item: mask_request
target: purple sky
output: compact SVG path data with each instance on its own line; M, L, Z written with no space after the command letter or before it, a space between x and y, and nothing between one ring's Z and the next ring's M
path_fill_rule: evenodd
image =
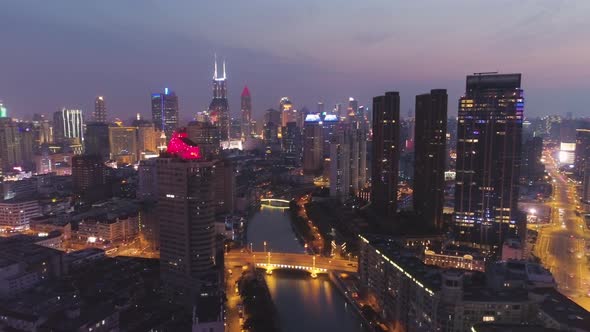
M0 11L0 96L13 117L27 117L34 113L50 114L61 106L82 108L88 115L92 112L94 96L105 95L109 117L131 118L137 112L149 115L149 94L167 87L179 94L182 118L190 118L210 103L213 53L227 60L230 106L234 116L239 110L239 95L245 83L250 87L256 117L269 107L277 107L280 97L289 95L298 109L305 105L312 109L320 99L329 107L352 96L367 104L373 96L392 90L401 91L403 115L413 106L414 96L434 88L447 88L449 92L449 112L455 115L458 96L463 92L465 75L483 71L522 72L527 105L524 112L531 116L569 112L587 116L590 91L590 1L528 0L509 1L437 0L404 1L394 0L373 1L247 0L204 1L184 0L107 0L101 1L57 0L3 0Z

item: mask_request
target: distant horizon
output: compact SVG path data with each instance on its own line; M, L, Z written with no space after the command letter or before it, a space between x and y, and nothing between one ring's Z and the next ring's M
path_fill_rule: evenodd
M590 2L559 2L548 0L529 2L498 1L488 3L465 0L405 2L370 0L361 3L349 0L342 0L337 7L332 2L258 0L251 2L196 3L182 0L166 3L155 1L117 3L117 11L109 2L81 3L60 0L35 3L8 0L0 13L0 36L4 46L0 64L0 96L12 116L19 118L36 113L50 114L62 107L78 108L92 113L94 97L105 95L109 116L128 119L138 112L147 117L150 112L149 95L167 87L179 94L181 118L192 118L196 112L206 109L210 102L214 55L227 62L228 94L231 115L239 114L239 94L246 84L252 93L253 115L257 120L267 108L277 108L281 97L289 96L297 110L306 105L312 111L319 100L330 110L336 102L345 103L351 95L362 105L370 105L372 97L391 91L400 91L402 116L414 107L414 96L438 88L446 88L449 95L449 114L456 114L458 98L464 93L465 77L475 72L522 73L525 96L525 117L571 113L579 117L588 113L590 82L590 47L582 43L590 31Z

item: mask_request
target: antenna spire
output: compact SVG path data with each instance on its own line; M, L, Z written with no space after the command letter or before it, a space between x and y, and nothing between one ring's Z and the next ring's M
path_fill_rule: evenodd
M213 79L216 79L217 77L217 62L216 53L214 53L214 72Z
M223 78L225 81L226 77L226 71L225 60L223 60Z

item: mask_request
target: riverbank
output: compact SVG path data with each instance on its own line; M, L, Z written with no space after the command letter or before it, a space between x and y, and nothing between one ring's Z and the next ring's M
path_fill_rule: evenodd
M244 272L244 273L238 281L238 287L244 308L243 329L255 332L281 332L278 313L265 280L263 270L249 270Z

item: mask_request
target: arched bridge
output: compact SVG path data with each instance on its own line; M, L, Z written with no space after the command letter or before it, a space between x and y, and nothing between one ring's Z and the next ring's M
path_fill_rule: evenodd
M276 198L261 198L260 200L261 204L265 206L269 206L279 208L289 208L289 205L290 201L288 200Z
M303 254L268 252L230 252L225 255L225 264L232 266L250 264L254 263L257 267L266 269L269 274L274 270L279 269L302 270L310 272L313 278L320 273L326 273L330 271L334 271L357 272L358 266L357 262L344 259L326 257Z

